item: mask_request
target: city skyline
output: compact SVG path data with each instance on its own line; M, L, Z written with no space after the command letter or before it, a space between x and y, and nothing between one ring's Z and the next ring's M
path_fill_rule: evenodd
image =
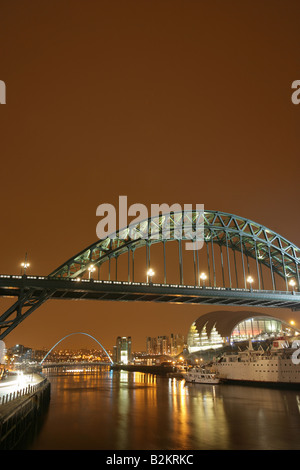
M103 203L117 204L120 195L127 195L129 204L140 202L149 207L156 203L204 204L205 209L222 211L250 219L268 227L300 247L300 224L297 212L299 201L299 107L291 101L292 83L299 78L299 60L294 48L300 39L298 20L300 12L299 2L291 2L288 11L282 1L253 8L251 2L214 2L167 2L135 3L75 2L71 5L54 0L40 8L37 1L14 5L0 0L3 23L0 33L1 80L6 83L6 104L0 106L0 133L2 166L0 191L2 203L1 226L1 274L19 274L27 252L29 264L28 274L45 276L50 273L69 258L96 241L97 207ZM16 344L51 347L59 338L76 331L83 331L94 336L106 347L113 346L116 336L130 336L137 340L136 350L141 349L144 339L175 331L186 336L191 324L202 314L217 310L218 306L162 305L152 303L50 300L26 319L4 339L8 348ZM300 328L299 313L273 308L270 312L274 317L295 321L295 326ZM74 336L64 343L76 347L92 345L92 340ZM1 298L1 313L12 304L12 299Z
M135 339L130 336L132 343L132 352L139 353L143 353L150 354L149 349L149 340L157 340L164 339L169 348L173 355L178 354L174 350L173 341L176 345L176 340L178 339L181 341L180 344L186 342L186 336L179 333L167 333L169 334L154 336L156 337L145 337L144 346L143 348L139 350L135 348ZM58 342L57 346L53 345L49 350L49 347L43 346L39 348L33 348L28 344L15 344L5 349L11 349L20 347L24 347L26 349L39 350L48 351L53 349L54 354L58 351L67 350L71 351L90 350L101 350L105 356L103 348L95 343L96 338L92 338L92 343L87 347L84 346L79 348L65 347L65 342L63 336ZM113 350L119 338L127 338L119 335L112 344L107 346L107 351L112 353ZM152 350L151 354L165 354L166 352L164 349L159 352L159 348L157 348L157 351ZM76 334L80 335L85 333L77 332ZM142 344L139 340L137 344Z

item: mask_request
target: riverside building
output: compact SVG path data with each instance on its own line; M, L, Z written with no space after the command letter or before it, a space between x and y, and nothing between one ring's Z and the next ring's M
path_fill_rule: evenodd
M220 351L229 346L236 346L246 341L259 342L264 342L280 336L287 336L292 337L297 336L300 332L288 323L280 319L261 313L255 313L251 311L215 311L203 315L193 322L188 333L187 340L188 350L190 354L204 353L210 351Z
M116 340L116 345L114 346L113 353L113 360L115 363L128 364L131 360L131 337L122 337L118 336Z

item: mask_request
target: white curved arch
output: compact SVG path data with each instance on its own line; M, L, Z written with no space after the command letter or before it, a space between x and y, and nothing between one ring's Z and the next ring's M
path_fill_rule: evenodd
M45 356L40 363L41 366L42 364L46 358L55 347L62 341L68 337L76 334L80 334L88 336L96 341L101 347L106 354L112 364L113 362L111 358L105 349L99 341L91 335L83 332L74 332L76 333L71 333L65 336L58 341L48 352Z

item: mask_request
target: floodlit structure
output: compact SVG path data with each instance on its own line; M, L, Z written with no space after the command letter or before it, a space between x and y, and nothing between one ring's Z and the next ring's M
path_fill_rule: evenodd
M200 352L211 349L219 349L230 344L236 343L250 339L254 341L263 341L281 335L296 336L299 332L293 327L284 321L265 314L257 313L250 311L216 311L202 315L191 325L187 339L188 349L190 353Z
M122 337L118 336L116 340L116 346L114 346L113 355L113 359L115 363L127 364L130 362L131 358L131 337Z

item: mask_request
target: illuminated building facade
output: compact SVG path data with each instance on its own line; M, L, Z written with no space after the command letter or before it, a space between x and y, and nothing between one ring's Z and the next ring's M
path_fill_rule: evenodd
M1 364L5 364L5 357L6 349L5 344L1 339L0 342L0 367L1 365Z
M230 344L248 340L261 341L278 336L293 336L300 333L288 323L268 315L244 311L240 312L216 311L204 315L200 317L192 324L188 333L187 341L188 349L190 353L212 349L218 349Z
M174 356L182 352L185 345L185 339L183 335L173 333L169 336L147 337L146 342L146 351L148 355L169 355Z
M113 355L113 361L116 363L128 364L130 362L131 358L131 337L122 337L118 336L116 342L116 346L114 346Z

